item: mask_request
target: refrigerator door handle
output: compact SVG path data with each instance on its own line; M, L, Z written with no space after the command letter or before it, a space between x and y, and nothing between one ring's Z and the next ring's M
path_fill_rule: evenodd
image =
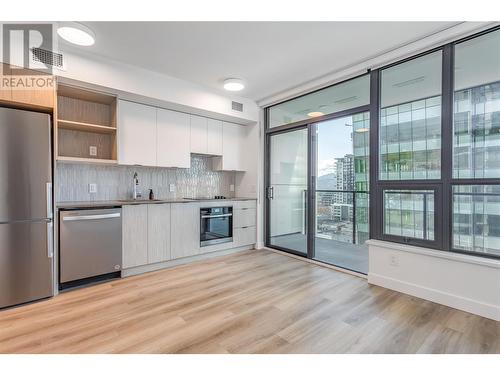
M52 184L51 182L47 182L46 185L46 196L47 212L47 216L48 218L52 218L53 217L52 202Z
M53 248L54 244L53 237L53 223L54 222L51 221L47 222L47 254L48 258L53 258L53 252L54 254Z

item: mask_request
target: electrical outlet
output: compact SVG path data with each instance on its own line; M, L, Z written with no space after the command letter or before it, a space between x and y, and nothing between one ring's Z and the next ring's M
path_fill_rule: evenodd
M175 184L169 184L169 192L175 192Z
M97 184L93 183L90 183L89 186L89 193L97 193Z
M97 147L95 146L90 146L89 148L89 152L90 156L97 156Z
M235 188L234 184L230 184L229 190L232 192L236 191L235 190Z
M395 267L399 266L399 261L398 256L393 254L394 255L390 255L390 265Z

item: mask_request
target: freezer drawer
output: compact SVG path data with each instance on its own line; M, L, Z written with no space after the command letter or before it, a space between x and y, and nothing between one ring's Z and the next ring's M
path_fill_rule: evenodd
M0 308L14 305L48 297L53 295L52 229L53 225L51 220L16 222L0 224Z
M121 208L111 209L83 210L60 211L60 259L60 282L63 283L111 273L121 270L122 262L122 229Z

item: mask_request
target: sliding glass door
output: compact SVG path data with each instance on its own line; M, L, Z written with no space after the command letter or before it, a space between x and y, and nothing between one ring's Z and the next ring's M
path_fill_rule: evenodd
M307 206L308 172L308 131L306 127L296 130L283 132L269 136L269 153L268 166L269 170L268 201L268 236L267 241L271 246L302 255L307 254Z
M312 123L299 128L270 134L268 138L268 228L267 245L276 248L362 273L368 273L368 250L365 242L369 237L369 157L370 121L368 111L355 114ZM309 195L309 185L314 187Z
M357 114L319 122L313 125L313 130L315 134L313 145L313 158L315 173L315 217L314 250L314 259L366 274L368 270L368 250L365 242L369 237L369 129L369 112Z
M328 88L269 107L266 112L266 184L267 188L266 213L266 245L278 249L358 272L368 273L368 252L365 242L369 237L369 224L370 104L370 75L363 75Z

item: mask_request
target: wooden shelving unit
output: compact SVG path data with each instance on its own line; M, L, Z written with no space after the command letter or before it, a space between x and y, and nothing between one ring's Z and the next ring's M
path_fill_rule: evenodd
M116 128L113 127L94 124L74 121L58 119L59 128L64 129L76 130L80 131L89 132L104 133L104 134L116 132Z
M57 162L77 163L117 164L116 123L116 96L71 86L59 85L57 91ZM97 151L95 155L91 155L91 149Z
M77 157L73 157L58 156L57 161L62 163L83 164L96 164L109 165L113 165L117 164L117 160L104 159L88 158Z

